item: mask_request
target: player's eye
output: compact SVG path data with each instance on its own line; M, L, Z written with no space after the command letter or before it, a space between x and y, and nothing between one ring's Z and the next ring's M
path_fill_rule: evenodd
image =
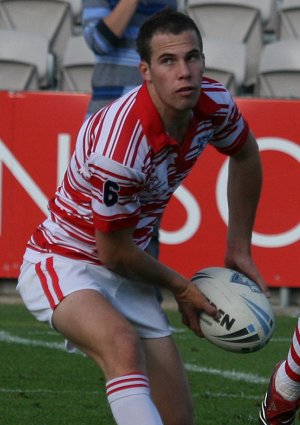
M173 63L174 61L175 60L171 57L163 57L161 61L162 64L169 65Z
M201 56L199 53L200 52L192 52L189 56L188 54L188 58L187 58L189 62L192 62L199 61L199 60Z

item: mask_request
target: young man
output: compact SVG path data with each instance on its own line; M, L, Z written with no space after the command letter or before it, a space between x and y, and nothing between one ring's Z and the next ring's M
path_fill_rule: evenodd
M269 387L262 403L260 414L260 424L267 425L294 425L297 411L300 406L300 319L298 319L294 332L287 358L277 364L270 379Z
M188 16L174 11L166 10L156 14L143 24L139 32L137 45L141 60L139 67L144 83L91 117L80 130L75 151L61 186L49 204L50 216L37 229L28 244L19 280L18 288L28 309L41 321L47 321L66 337L70 349L75 346L96 362L105 375L107 396L114 417L118 425L193 425L192 401L183 366L155 291L156 286L168 288L173 293L185 324L201 337L198 316L201 309L214 317L217 313L194 285L187 279L146 253L153 227L160 217L172 194L186 176L201 153L209 142L221 152L231 156L228 186L229 220L228 237L225 264L243 272L257 282L266 293L267 288L250 255L251 234L261 187L261 168L257 144L230 95L221 84L203 78L204 60L202 41L198 28Z

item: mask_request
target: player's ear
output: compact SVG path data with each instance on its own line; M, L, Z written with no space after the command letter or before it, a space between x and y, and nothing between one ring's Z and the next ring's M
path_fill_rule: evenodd
M148 63L144 61L141 61L139 65L139 70L142 77L144 81L146 81L150 82L151 80L151 74L150 67Z

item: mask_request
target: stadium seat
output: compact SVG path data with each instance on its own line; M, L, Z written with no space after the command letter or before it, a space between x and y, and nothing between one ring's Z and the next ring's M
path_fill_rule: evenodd
M40 35L13 30L0 30L0 90L37 90L41 88L46 87L51 79L51 68L49 68L50 59L48 49L48 43L46 39Z
M82 32L81 23L82 4L82 0L58 0L61 1L66 2L70 4L73 21L73 33L80 33Z
M222 0L188 0L187 12L195 21L204 37L211 37L218 38L222 40L228 40L242 42L246 45L247 49L246 74L245 81L245 86L250 86L254 84L256 80L256 74L258 65L263 42L263 23L261 10L256 7L251 5L251 1L239 0L228 1Z
M246 47L244 43L238 42L215 39L215 38L204 37L203 40L205 59L205 75L209 77L217 80L224 84L230 91L232 95L238 95L245 81L246 63Z
M73 17L75 21L81 20L80 19L80 18L82 10L82 0L66 0L70 5Z
M300 39L300 0L284 0L279 8L279 40L290 39Z
M300 98L300 40L281 40L276 42L265 45L265 46L262 52L258 75L258 79L255 89L255 95L260 97L277 98Z
M278 27L278 9L276 0L247 0L247 5L256 8L260 10L262 18L263 26L263 31L268 33L269 32L273 32L277 35Z
M94 55L87 45L83 36L72 36L69 40L67 44L60 73L60 79L59 83L60 89L65 91L86 92L91 92L91 82L95 61Z
M8 60L6 61L3 60L0 54L0 90L16 91L20 91L27 90L34 91L39 90L39 84L37 71L35 66L30 64L21 63L21 62L16 63Z
M49 43L49 49L55 56L59 63L62 58L68 38L72 35L72 17L70 3L57 0L1 0L0 5L0 29L11 29L36 33L45 36Z

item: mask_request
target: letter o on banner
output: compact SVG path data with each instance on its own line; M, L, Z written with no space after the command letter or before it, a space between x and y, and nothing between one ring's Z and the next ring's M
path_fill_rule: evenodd
M253 232L252 242L255 246L270 248L276 248L290 245L300 240L300 222L297 225L284 232L272 235L269 235ZM263 137L258 139L258 143L260 151L268 150L272 150L284 153L292 157L300 163L300 146L292 141L286 139L273 137ZM227 159L222 166L217 179L216 194L216 198L218 209L222 218L227 225L228 223L228 213L226 191L227 193L227 183L229 159Z
M197 231L200 225L201 219L201 212L200 207L198 203L191 193L182 185L174 192L174 195L182 204L186 210L187 215L187 219L185 223L179 230L175 231L166 231L162 229L159 229L160 241L165 244L174 245L183 243L191 238Z

